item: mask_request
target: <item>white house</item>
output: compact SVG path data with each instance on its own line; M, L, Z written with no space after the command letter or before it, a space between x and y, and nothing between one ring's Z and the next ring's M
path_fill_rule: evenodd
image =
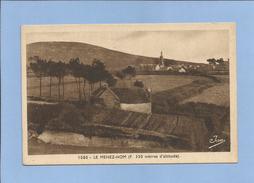
M117 108L123 110L136 112L145 113L151 113L151 106L150 93L148 90L141 88L137 87L127 88L117 88L101 87L93 93L94 102L108 108Z
M180 73L185 73L186 72L186 68L185 70L182 66L178 71Z

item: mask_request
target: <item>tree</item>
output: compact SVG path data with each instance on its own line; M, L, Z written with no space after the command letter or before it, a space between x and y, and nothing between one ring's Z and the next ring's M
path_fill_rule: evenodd
M88 79L87 80L89 72L91 66L90 65L82 64L81 65L81 74L82 72L81 76L83 79L83 94L86 101L86 91L85 93L86 89L86 82Z
M47 66L46 69L47 76L49 76L50 83L49 86L49 95L51 98L51 93L52 83L52 79L55 75L55 69L54 71L55 67L55 62L54 62L51 60L49 60L46 65Z
M80 61L78 57L76 58L74 58L70 59L69 64L69 69L71 74L75 79L78 93L79 99L80 102L81 100L81 88L80 81L81 77L83 77L84 76L82 64L81 65Z
M65 80L64 80L66 75L68 74L68 69L67 64L64 63L60 61L60 67L61 75L61 79L63 91L63 96L62 94L64 100L65 94Z
M221 59L217 59L216 62L219 64L223 64L224 62L223 58L219 58Z
M215 65L216 63L216 59L214 58L209 58L211 59L207 59L207 62L212 65Z
M133 77L136 75L136 70L134 66L127 66L126 68L122 70L122 73L126 75L129 75Z
M120 71L117 71L115 75L117 76L115 77L118 77L120 79L124 79L125 75Z
M89 92L91 97L91 95L94 89L94 84L99 82L101 88L101 84L103 81L110 82L113 86L113 76L110 77L111 74L107 71L105 66L104 63L99 60L95 59L92 64L92 65L87 67L86 72L86 77L89 83L90 87ZM111 78L112 80L110 80Z
M105 80L108 85L108 86L112 87L116 85L117 81L118 80L114 78L113 75L108 72L107 73L106 80Z
M142 88L144 88L144 84L141 80L137 80L134 82L134 86Z
M94 60L92 64L92 70L90 70L94 72L94 80L95 82L99 82L100 84L100 88L101 86L101 82L106 80L108 75L108 72L106 71L105 64L101 61L97 59L94 59Z
M91 66L88 66L87 71L87 75L86 77L89 83L90 87L89 92L90 97L92 93L92 92L94 88L94 84L99 81L99 76L96 74L98 74L95 67Z
M61 61L60 61L56 63L54 70L55 75L58 79L58 100L62 99L61 98L61 84L63 89L62 95L64 100L64 78L67 73L67 68L66 64Z
M44 60L37 56L33 56L35 57L31 57L30 60L35 61L30 63L30 67L34 73L37 78L39 78L40 91L39 92L40 98L42 95L42 77L44 77L46 75L47 71L47 64L46 60Z

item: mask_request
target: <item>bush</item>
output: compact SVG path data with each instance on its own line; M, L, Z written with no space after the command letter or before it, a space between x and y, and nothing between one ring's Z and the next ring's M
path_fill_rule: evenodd
M124 75L129 75L133 77L136 75L136 68L133 66L127 66L126 68L122 70L122 73L126 74Z
M137 80L134 82L134 86L142 88L144 88L144 84L141 80Z
M107 77L106 82L110 87L111 87L115 86L117 82L117 78L116 80L111 74Z
M52 105L44 104L30 104L30 102L27 106L27 115L28 125L29 127L34 126L36 126L36 129L37 133L41 133L44 129L44 128L48 121L49 121L54 118L56 118L59 114L61 108L59 104L54 104L56 105L50 104Z
M82 115L78 108L71 104L66 104L64 105L63 105L58 117L51 119L48 123L46 127L47 129L51 130L55 130L72 131L77 131L77 132L82 129L82 127L86 120L85 119Z
M56 105L48 104L28 104L28 128L34 130L38 133L42 133L45 129L51 130L76 131L81 130L83 125L90 119L89 113L82 113L81 110L74 105L72 104L54 104Z
M118 71L117 73L116 71L116 76L120 79L124 79L125 78L125 74L121 73L123 72Z

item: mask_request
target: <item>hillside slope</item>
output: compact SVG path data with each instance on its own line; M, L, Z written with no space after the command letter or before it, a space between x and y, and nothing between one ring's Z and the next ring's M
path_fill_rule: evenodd
M97 46L84 43L72 42L38 42L32 43L27 45L27 58L34 56L38 56L44 59L51 59L55 61L59 61L60 60L64 62L68 62L72 58L80 57L80 62L90 64L94 59L98 59L104 62L108 68L114 70L123 68L129 65L138 65L142 63L148 64L153 62L160 58L156 58L134 55L120 52ZM173 64L179 63L179 61L167 59L164 59L169 61ZM185 62L180 62L183 63Z

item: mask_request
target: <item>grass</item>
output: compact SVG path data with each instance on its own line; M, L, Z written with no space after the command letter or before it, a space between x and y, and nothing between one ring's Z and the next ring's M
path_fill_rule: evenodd
M230 121L229 116L229 85L227 77L223 76L218 77L219 81L220 82L196 80L189 84L181 86L171 89L155 93L152 97L152 113L169 114L177 114L191 116L204 119L208 130L210 134L215 133L221 133L225 130L225 126L229 126ZM226 133L230 134L229 133L229 128L226 128Z
M118 79L116 87L133 87L133 83L137 80L142 80L145 85L146 86L144 87L151 88L153 93L159 92L188 84L196 80L209 80L206 78L198 76L182 75L138 75L131 79L127 79L119 80ZM75 78L69 75L65 77L65 89L64 91L65 99L70 100L78 100L78 90L75 82ZM39 95L39 79L35 77L29 77L27 80L27 92L28 96L33 96L38 97ZM49 98L49 77L44 77L42 80L42 96L48 98ZM58 95L58 80L55 78L52 79L51 98L53 99L57 99ZM86 84L85 92L88 94L88 88L89 88L88 84ZM99 87L99 83L98 83L96 84L95 85L95 89Z
M65 84L64 89L65 87L64 94L65 95L64 99L71 100L77 100L79 99L77 86L76 83L75 78L69 75L64 78ZM34 77L31 77L27 78L27 95L30 96L38 97L39 95L40 90L39 85L39 78ZM49 77L44 77L42 80L42 97L50 99L49 95L50 93L49 91L50 89L49 84L50 82ZM57 99L58 97L58 80L55 78L52 79L51 94L51 99ZM87 82L86 84L85 91L88 96L89 90L89 86ZM97 83L96 85L95 83L95 88L98 88L99 87L99 83ZM61 88L61 96L63 91L62 90L62 85ZM82 91L83 93L83 88L81 88L81 93ZM83 86L83 83L81 83L81 87Z
M135 80L139 80L143 81L143 82L147 88L151 88L153 93L154 93L175 88L181 86L189 84L196 80L203 80L207 81L209 79L200 76L182 75L138 75L136 76L130 80L119 80L117 84L117 86L122 87L132 87Z
M230 99L229 84L229 77L225 75L217 75L216 78L221 82L213 83L213 86L203 91L203 92L196 96L193 96L189 98L182 101L181 100L181 104L189 103L190 102L199 103L203 103L212 104L220 106L229 107L230 103Z
M153 153L174 152L180 152L184 150L178 150L170 147L168 148L136 148L124 147L120 148L100 147L84 147L78 146L62 145L48 144L41 141L39 141L34 138L28 140L28 151L29 155L53 154L81 154L88 153L86 154L93 153L146 153Z
M76 107L70 106L65 107L60 105L54 109L54 105L48 108L46 104L41 112L36 105L28 108L28 117L30 122L37 122L37 125L29 125L30 128L38 128L42 132L46 125L46 129L69 131L81 133L85 135L94 135L111 137L118 136L124 138L131 137L133 132L139 133L138 138L148 138L152 140L158 140L163 142L161 136L150 132L154 131L163 135L168 134L177 136L185 139L187 138L191 144L192 148L196 148L204 150L207 145L207 137L214 133L221 134L225 127L229 125L229 109L226 104L229 104L228 92L229 88L228 79L226 76L218 76L220 82L216 82L210 78L198 76L174 75L167 76L163 75L139 75L129 80L121 80L118 84L126 87L130 87L132 82L136 80L142 80L147 87L152 86L152 101L153 113L161 113L159 114L154 114L150 117L144 114L140 114L136 113L118 110L108 110L83 106L81 112L77 112ZM65 94L66 98L71 99L78 99L74 78L70 77L66 77ZM34 78L29 78L28 93L34 96L38 96L39 92L38 79ZM47 78L44 79L43 95L47 96L49 88ZM179 125L174 126L178 115L184 115L187 117L181 117ZM52 91L57 90L57 82L55 79ZM66 113L71 114L66 116ZM73 124L68 123L73 121ZM122 132L128 132L127 134Z
M184 104L185 103L191 102L200 103L204 103L213 104L221 106L229 107L230 102L229 93L229 84L219 84L221 85L216 85L212 87L207 89L200 94L196 96L189 98L181 102Z
M161 144L161 146L166 148L171 146L178 149L188 149L191 151L197 150L201 151L205 151L206 147L207 131L204 121L196 118L183 116L154 114L150 115L141 113L132 112L115 109L109 109L94 107L86 107L78 108L73 105L67 104L60 104L55 106L44 104L28 104L28 125L30 129L40 134L42 132L46 130L70 132L82 134L89 137L94 136L113 138L137 139L141 140L157 142ZM58 111L58 116L50 111ZM48 113L47 119L44 119L44 115Z

